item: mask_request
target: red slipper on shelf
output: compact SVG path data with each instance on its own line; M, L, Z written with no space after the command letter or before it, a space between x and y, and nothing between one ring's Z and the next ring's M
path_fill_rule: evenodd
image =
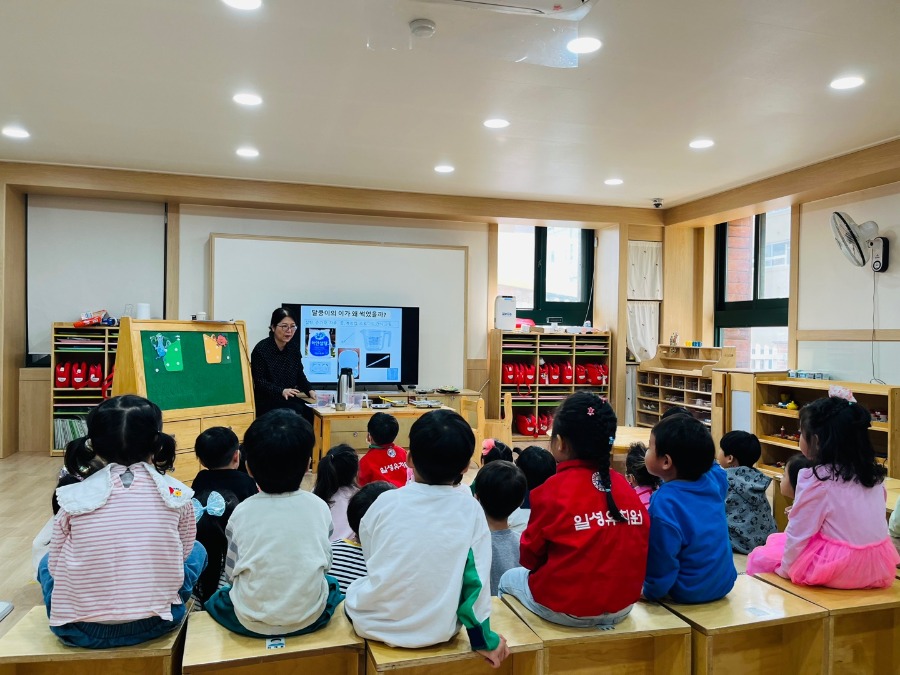
M101 364L93 364L89 366L88 375L88 386L92 388L97 388L101 387L103 379L103 368Z
M87 384L87 364L83 362L81 363L72 363L71 380L71 388L78 389L84 388Z
M54 386L56 388L62 388L70 386L71 374L71 363L67 362L65 363L60 363L56 364Z

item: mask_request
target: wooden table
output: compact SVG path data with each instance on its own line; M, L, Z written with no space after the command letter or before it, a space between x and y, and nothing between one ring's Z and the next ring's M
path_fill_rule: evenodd
M427 408L410 405L399 407L393 407L386 409L359 408L338 412L332 406L321 407L309 406L314 414L314 432L316 444L313 454L313 460L312 470L316 472L318 463L332 446L332 425L337 421L358 421L364 426L374 413L381 412L390 414L402 422L416 419L427 413L437 409L454 410L446 405L439 408Z
M640 427L618 426L612 450L613 456L612 467L624 475L625 471L625 460L631 444L635 442L641 442L647 447L649 444L651 429L647 427Z

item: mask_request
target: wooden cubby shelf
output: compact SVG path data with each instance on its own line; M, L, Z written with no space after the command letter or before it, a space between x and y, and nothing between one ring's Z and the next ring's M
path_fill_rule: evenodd
M780 477L783 472L783 464L793 454L799 452L799 443L781 436L783 428L785 436L799 433L800 408L814 400L828 395L829 388L833 385L844 386L853 393L858 405L863 406L873 414L873 420L869 430L869 435L878 457L886 466L890 477L900 477L900 456L896 448L900 434L900 387L865 383L785 377L783 372L768 374L758 374L755 379L754 432L759 438L762 448L762 455L758 468L769 475ZM796 410L777 407L778 402L794 401L797 405ZM874 419L876 412L886 416L886 421Z
M735 348L659 346L656 356L641 363L637 369L636 424L642 427L653 427L670 407L683 407L707 426L712 426L713 396L712 369L731 368L735 366Z
M544 414L551 413L568 395L581 390L592 390L605 397L610 397L608 370L605 383L579 384L574 376L572 383L540 383L540 362L561 365L570 363L574 372L578 365L595 364L610 367L610 332L598 332L582 334L532 332L520 333L493 329L490 335L489 355L490 363L490 384L486 404L488 418L500 419L501 415L501 396L508 392L512 394L513 415ZM520 364L535 367L534 381L529 385L503 383L503 368L504 364ZM528 442L536 437L519 434L514 419L513 424L513 442Z
M52 338L51 365L51 455L63 455L68 442L86 433L85 421L88 413L103 400L101 384L114 367L119 332L119 328L102 325L78 328L71 323L53 323L51 331ZM81 368L83 363L85 370L80 376L88 379L93 372L95 376L99 365L99 386L73 387L74 368ZM67 367L66 376L68 385L57 386L57 366Z

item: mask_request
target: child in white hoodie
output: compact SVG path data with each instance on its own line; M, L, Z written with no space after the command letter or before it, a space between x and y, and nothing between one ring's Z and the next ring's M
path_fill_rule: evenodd
M351 583L346 593L345 610L359 636L406 648L431 646L451 639L463 624L473 647L496 667L509 653L504 638L490 630L490 600L491 536L481 507L467 489L454 489L470 463L476 443L470 425L454 411L436 410L421 417L411 427L408 463L415 473L415 482L381 495L361 520L359 534L369 574Z

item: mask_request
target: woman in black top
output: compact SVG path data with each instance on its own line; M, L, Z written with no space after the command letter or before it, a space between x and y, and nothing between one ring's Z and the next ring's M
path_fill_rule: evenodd
M251 370L253 378L257 417L277 408L289 408L299 413L312 423L312 412L304 402L304 398L314 401L316 393L305 375L301 359L301 341L293 339L298 328L296 320L287 309L279 308L272 313L269 336L258 343L254 348L251 355Z

